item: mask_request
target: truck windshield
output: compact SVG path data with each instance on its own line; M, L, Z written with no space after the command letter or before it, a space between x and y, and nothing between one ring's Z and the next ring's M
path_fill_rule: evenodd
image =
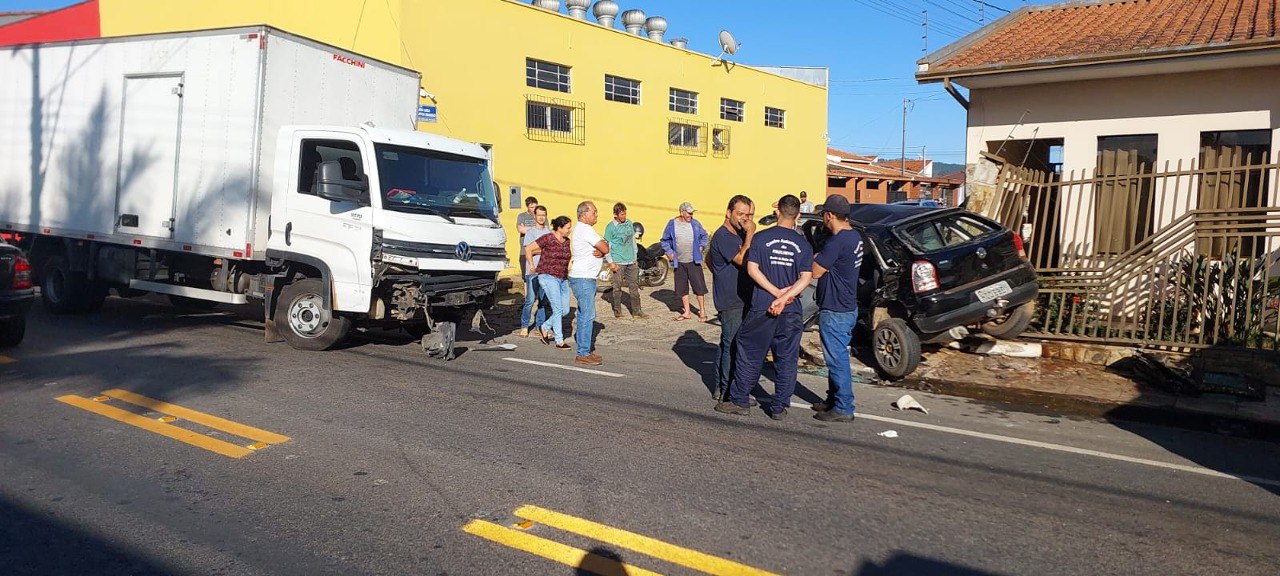
M485 218L492 220L498 218L492 181L486 161L469 157L388 145L375 146L384 209L402 212L436 214L451 219L456 216Z

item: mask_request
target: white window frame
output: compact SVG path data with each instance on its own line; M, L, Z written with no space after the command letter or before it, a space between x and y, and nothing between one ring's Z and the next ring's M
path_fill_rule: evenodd
M786 119L786 111L787 110L765 106L765 116L764 120L765 126L785 129Z
M572 88L571 67L547 61L526 57L526 84L530 87L566 93L570 93ZM543 74L553 75L552 79L544 78Z
M637 80L609 74L605 74L605 100L627 104L640 105L642 96L642 83Z
M698 105L699 93L672 87L669 93L669 109L674 112L689 114L694 115L698 114Z
M720 118L724 120L739 122L743 122L745 118L745 102L727 98L720 98Z

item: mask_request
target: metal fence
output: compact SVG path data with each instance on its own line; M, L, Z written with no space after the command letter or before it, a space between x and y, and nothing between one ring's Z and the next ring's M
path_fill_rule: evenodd
M997 200L991 211L1005 224L1026 238L1028 255L1040 275L1041 289L1032 332L1041 337L1180 350L1224 346L1280 350L1280 263L1280 198L1277 193L1280 164L1259 162L1238 150L1204 149L1198 162L1166 164L1159 170L1124 157L1100 155L1097 170L1057 174L1005 166L997 180Z

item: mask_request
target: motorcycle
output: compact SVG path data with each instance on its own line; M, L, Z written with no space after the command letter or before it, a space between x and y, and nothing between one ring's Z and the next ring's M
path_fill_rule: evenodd
M638 281L641 286L654 287L662 286L668 279L672 268L660 243L655 243L646 248L642 242L645 231L643 224L636 222L634 225L637 248ZM612 287L612 273L606 265L599 275L599 288L603 291Z

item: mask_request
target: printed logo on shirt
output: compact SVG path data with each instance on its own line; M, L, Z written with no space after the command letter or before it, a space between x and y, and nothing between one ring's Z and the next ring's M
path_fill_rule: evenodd
M782 238L769 240L766 245L770 251L768 254L769 264L792 267L795 263L794 258L800 251L799 245L794 241Z

